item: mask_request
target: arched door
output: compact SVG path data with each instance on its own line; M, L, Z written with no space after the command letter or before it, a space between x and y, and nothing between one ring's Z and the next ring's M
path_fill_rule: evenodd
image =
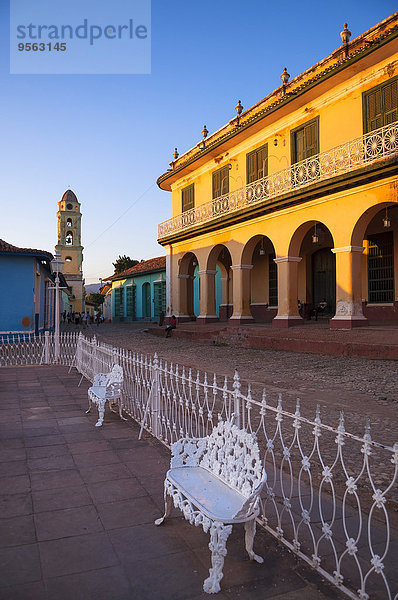
M315 308L324 298L327 302L327 308L325 312L331 314L335 314L336 296L336 277L335 254L331 253L331 248L324 248L317 251L312 254L312 303Z
M143 314L143 318L150 319L151 317L151 303L150 284L147 282L143 284L142 289L142 302Z

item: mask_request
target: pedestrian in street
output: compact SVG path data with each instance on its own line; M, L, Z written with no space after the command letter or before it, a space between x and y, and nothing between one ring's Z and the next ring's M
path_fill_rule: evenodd
M169 325L166 326L166 338L170 337L173 329L176 329L177 321L176 322L176 317L173 315L172 314Z

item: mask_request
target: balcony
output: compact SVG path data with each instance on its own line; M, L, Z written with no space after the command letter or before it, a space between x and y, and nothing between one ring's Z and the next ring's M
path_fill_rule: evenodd
M181 232L232 214L241 210L282 196L343 174L348 173L398 154L398 121L373 131L365 135L349 141L330 150L313 156L286 169L270 175L204 204L169 219L159 224L158 229L158 237L159 241Z

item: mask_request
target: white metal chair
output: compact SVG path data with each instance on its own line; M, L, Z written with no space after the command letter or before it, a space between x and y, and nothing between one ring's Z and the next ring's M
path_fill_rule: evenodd
M93 386L89 388L88 393L89 403L89 407L85 414L90 413L92 403L96 404L98 409L99 418L95 426L98 427L102 426L104 417L105 404L108 400L111 411L113 403L117 402L119 407L119 415L122 420L127 420L122 414L122 410L121 393L123 381L123 369L118 365L114 365L110 373L100 373L95 376Z

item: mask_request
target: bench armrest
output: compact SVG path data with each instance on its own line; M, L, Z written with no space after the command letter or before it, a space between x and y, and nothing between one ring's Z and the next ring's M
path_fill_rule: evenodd
M258 486L254 489L252 493L247 499L244 503L241 508L235 516L234 514L234 518L243 518L248 516L254 513L258 512L258 507L260 495L263 487L266 482L267 478L266 471L264 470L262 479Z
M182 438L172 445L171 468L174 468L184 466L197 466L206 448L207 442L207 438Z
M106 386L109 374L99 373L95 375L93 383L93 386L99 387L103 386L105 387Z

